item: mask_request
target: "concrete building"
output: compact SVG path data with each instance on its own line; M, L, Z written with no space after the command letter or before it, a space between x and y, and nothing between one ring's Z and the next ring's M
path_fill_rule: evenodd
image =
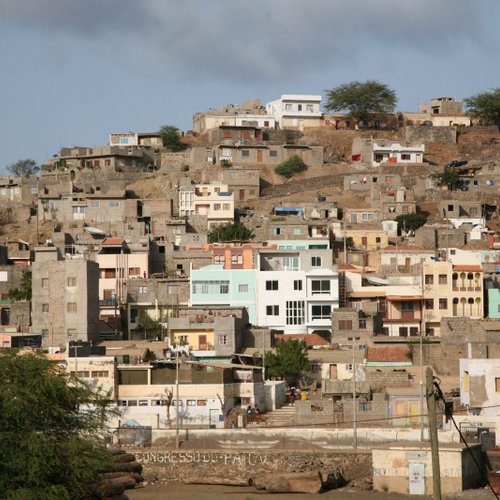
M321 99L321 95L283 95L279 98L266 104L266 108L267 114L274 117L277 126L282 129L297 129L302 130L309 127L319 127L322 114L320 109Z
M393 164L419 164L423 163L425 148L425 144L404 144L368 138L354 137L352 149L352 160L356 162L361 162L369 166L377 167L386 163Z
M179 401L177 406L176 389L176 359L172 358L152 364L118 365L118 375L117 402L121 412L119 419L114 422L114 427L131 419L144 426L150 426L155 429L173 429L178 414L180 429L196 428L224 428L223 409L226 414L236 405L245 406L256 403L261 409L273 409L273 402L265 394L261 368L227 363L206 362L200 363L190 362L179 356ZM173 396L170 404L165 403L169 393Z
M483 281L483 272L480 265L457 265L444 261L428 261L423 263L423 283L424 309L426 328L426 334L439 336L442 317L468 317L476 319L482 318L484 314Z
M235 166L216 170L217 171L215 176L213 172L207 172L211 177L213 179L217 179L228 186L228 191L234 193L235 202L243 202L259 198L260 192L260 173L259 169L251 168L244 168ZM210 180L208 176L204 178L204 182L208 182ZM202 175L206 172L203 170Z
M85 259L63 260L56 247L36 247L35 252L35 261L32 265L32 311L33 333L42 333L42 347L63 347L71 340L93 340L97 338L99 314L99 267L97 263Z
M219 224L233 222L234 220L234 193L229 192L227 184L214 182L209 184L199 184L195 185L181 186L178 193L179 215L183 217L194 215L201 215L207 217L208 227Z
M132 146L148 146L156 148L160 148L163 146L161 137L158 132L149 133L141 132L128 132L124 133L111 133L109 136L109 146L119 146L123 147Z
M339 306L339 281L337 269L332 263L332 255L330 250L315 249L296 251L263 250L259 252L257 280L257 320L259 325L268 327L288 333L312 333L316 330L329 332L331 328L331 316L333 309Z
M257 303L257 269L224 269L223 265L219 264L215 264L202 267L199 269L190 269L191 286L190 293L190 305L195 306L222 306L241 307L246 308L249 322L253 324L258 324Z
M439 97L435 98L431 98L430 102L419 103L419 110L421 113L425 113L429 115L457 114L458 115L463 112L463 104L461 101L457 101L452 97Z

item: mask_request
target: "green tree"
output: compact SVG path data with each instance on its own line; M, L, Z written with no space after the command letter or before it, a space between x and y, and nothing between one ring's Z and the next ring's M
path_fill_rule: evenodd
M302 340L295 340L294 339L281 341L277 344L274 352L266 353L265 361L266 377L298 377L301 371L307 371L310 365L308 359L306 343Z
M375 113L388 113L394 111L397 101L396 92L387 85L374 80L368 80L364 82L355 81L340 85L333 89L326 92L327 100L324 108L328 111L345 111L358 120L364 119L368 114Z
M110 459L103 442L104 424L109 411L106 407L108 395L93 389L85 383L68 374L42 355L30 354L18 355L14 350L0 353L0 448L2 455L2 470L0 474L0 497L7 499L31 500L44 499L52 500L82 498L89 485L97 481L99 473L109 469Z
M32 273L29 271L23 271L20 286L20 288L10 289L8 295L11 300L18 301L22 301L31 300L32 296Z
M158 320L154 319L146 313L144 313L140 320L136 330L141 331L145 339L150 339L161 338L163 331L162 321L161 318Z
M291 178L295 174L307 170L308 167L298 155L294 155L276 167L275 171L277 174L287 178Z
M162 142L163 146L173 152L179 152L187 149L187 145L181 141L181 136L178 128L174 126L170 125L165 125L160 128L159 132Z
M9 173L16 176L25 176L27 177L33 174L35 174L40 170L35 160L29 159L23 159L9 165L6 168Z
M443 172L437 172L433 173L430 177L436 181L439 186L447 186L449 190L453 190L459 180L459 174L457 170L451 167L445 166Z
M479 119L482 123L500 126L500 87L488 91L479 93L465 99L464 101L468 115L473 118Z
M228 241L247 241L255 237L254 233L240 222L221 224L214 227L208 234L208 239L209 243Z
M427 220L426 216L420 213L413 213L409 214L403 214L396 217L395 220L398 224L398 234L401 236L402 230L409 231L414 231L425 224Z

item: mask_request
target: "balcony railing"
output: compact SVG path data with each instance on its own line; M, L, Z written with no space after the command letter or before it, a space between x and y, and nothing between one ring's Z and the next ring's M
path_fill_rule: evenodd
M103 300L99 300L99 305L102 306L108 306L113 307L117 305L117 300L115 299L105 299Z

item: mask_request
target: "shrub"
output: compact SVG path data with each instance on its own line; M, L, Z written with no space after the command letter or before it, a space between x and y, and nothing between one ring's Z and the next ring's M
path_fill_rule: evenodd
M287 178L291 178L295 174L307 170L307 166L300 157L295 155L279 165L274 169L277 174Z

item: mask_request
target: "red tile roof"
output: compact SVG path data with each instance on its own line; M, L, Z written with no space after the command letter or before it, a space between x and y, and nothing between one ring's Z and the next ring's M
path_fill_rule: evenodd
M409 362L410 359L407 354L409 350L407 346L391 346L389 347L369 347L367 350L367 362Z
M310 334L279 334L275 335L276 340L304 340L308 347L317 346L323 346L330 345L329 342L317 334L312 333Z
M123 244L125 240L122 238L106 238L102 243L102 245L119 246Z
M481 265L454 265L453 268L454 271L476 271L480 272L483 270L482 269Z

